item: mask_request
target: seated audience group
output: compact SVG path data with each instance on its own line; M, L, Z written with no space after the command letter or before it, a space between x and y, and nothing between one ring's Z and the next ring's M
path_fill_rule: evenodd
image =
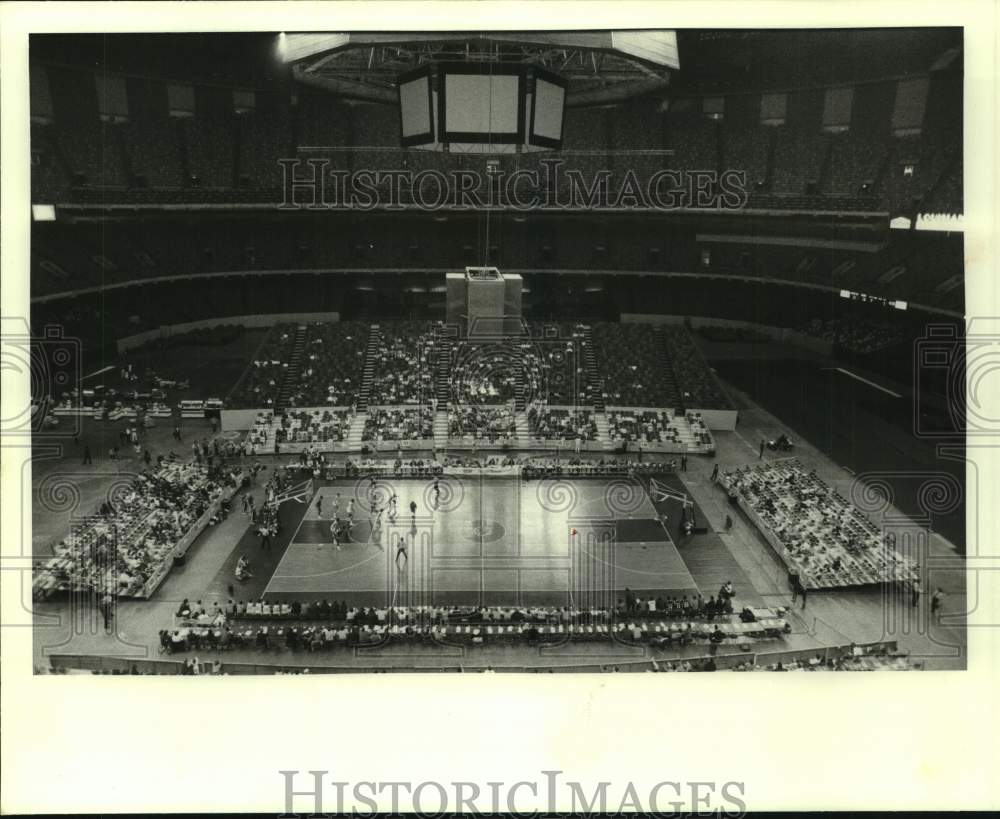
M592 412L588 410L574 410L549 408L542 405L532 405L528 411L528 422L533 435L538 439L588 442L596 440L598 432L596 421Z
M420 407L411 408L369 408L362 437L362 441L403 441L429 439L433 439L434 413L429 407Z
M436 341L432 324L425 322L403 321L385 323L379 327L380 342L374 354L374 376L368 400L370 405L389 405L430 403L435 396L435 381L434 372Z
M721 483L734 501L741 504L765 533L776 539L790 570L794 570L804 588L824 588L863 585L897 581L909 583L919 579L919 572L915 561L897 549L894 533L884 533L859 510L819 478L815 471L808 471L796 460L782 460L723 472Z

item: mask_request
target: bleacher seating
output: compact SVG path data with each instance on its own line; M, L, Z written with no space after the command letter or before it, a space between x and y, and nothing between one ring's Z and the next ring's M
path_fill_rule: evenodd
M367 104L353 106L306 88L293 99L287 91L264 85L256 89L253 111L234 112L233 84L196 85L193 117L168 117L166 80L127 76L128 116L113 124L99 121L93 71L50 65L54 124L34 128L38 146L45 145L46 161L33 166L32 181L37 195L50 194L60 201L105 202L108 196L123 203L280 202L282 175L277 159L288 156L322 156L336 169L386 168L453 170L479 167L472 157L400 149L398 141L398 118L392 107ZM715 122L702 113L702 96L682 96L664 113L642 99L615 108L567 109L562 170L579 169L586 178L603 169L621 176L632 170L642 183L661 167L688 170L745 169L753 206L828 210L866 208L907 212L936 183L950 152L961 145L961 71L933 72L923 135L894 137L889 126L896 80L856 82L852 116L846 132L830 135L822 130L822 90L788 91L786 123L772 127L760 124L760 93L724 93L723 119ZM537 156L501 157L505 171L538 168ZM961 193L949 187L941 191L944 213L961 209ZM903 177L899 169L906 160L917 159L914 175ZM866 195L858 196L863 182L875 183ZM819 182L819 188L807 197L806 184Z
M597 422L590 410L577 410L554 408L542 406L531 406L528 411L528 423L534 437L544 440L581 441L595 441L598 434Z
M716 170L718 163L718 126L716 122L706 117L698 110L669 115L666 120L664 141L666 146L675 152L669 161L669 167L686 170Z
M470 404L452 405L448 409L448 435L450 440L456 443L511 443L516 436L516 427L515 414L511 405L497 406L490 406Z
M772 188L775 193L806 193L808 184L818 185L825 153L829 146L829 139L819 131L822 119L823 94L815 90L789 95L786 124L775 129L775 145L773 183Z
M33 580L33 590L36 596L43 597L57 591L91 592L97 595L109 594L115 597L147 597L172 566L176 546L196 525L214 503L230 496L237 483L234 475L213 474L203 465L191 463L168 462L137 476L115 496L114 505L106 502L93 514L75 523L67 536L53 548L54 556L38 569Z
M531 322L528 327L531 338L530 349L527 342L522 342L522 348L532 353L526 360L536 367L526 367L527 388L526 395L544 398L550 403L556 405L586 404L591 398L591 391L583 360L588 344L585 325L568 322Z
M489 343L478 343L463 341L453 344L451 349L450 392L451 399L461 405L478 404L505 404L516 396L518 378L521 373L538 370L537 357L530 347L522 351L519 339L511 339L503 342Z
M603 398L606 403L624 406L665 407L678 405L677 396L671 394L664 385L663 373L665 365L662 348L652 325L634 324L619 324L601 322L593 324L593 334L600 375L604 382Z
M337 322L333 323L314 323L307 325L304 351L305 359L300 370L298 383L291 385L292 393L290 399L291 406L317 407L322 406L350 406L356 404L363 376L365 352L368 340L369 326L362 322Z
M805 588L833 588L897 582L908 584L919 579L919 569L913 556L897 550L894 533L883 533L861 511L824 483L814 471L808 471L796 460L782 460L725 471L719 481L748 513L776 549L790 570L794 570Z
M686 408L708 409L732 409L732 403L724 391L702 355L689 332L684 328L673 326L664 326L663 331L667 353L681 391L681 401Z
M324 449L323 444L342 443L346 441L352 413L347 410L313 409L288 410L281 415L275 428L274 442L280 445L282 451L296 451L288 444L317 445L319 449Z
M262 342L245 372L227 399L227 405L231 408L273 408L281 389L294 343L295 324L279 323L274 326Z
M128 149L136 187L163 188L179 188L186 185L178 142L178 120L168 117L166 85L150 79L129 77L126 82L129 104L129 120L119 126ZM144 186L140 179L146 180Z
M374 377L369 398L369 404L380 405L430 403L436 394L433 352L435 342L432 325L428 322L402 321L386 323L381 326L381 343L374 357Z
M362 437L362 441L408 441L433 439L434 414L428 407L403 408L370 408L368 412Z
M616 444L624 442L630 443L653 444L667 443L680 444L680 430L674 422L673 413L668 411L635 411L617 410L607 412L607 417L611 441Z

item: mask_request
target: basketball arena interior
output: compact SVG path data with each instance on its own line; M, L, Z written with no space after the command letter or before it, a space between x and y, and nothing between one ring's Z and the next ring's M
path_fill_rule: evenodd
M33 35L30 43L32 436L30 548L34 570L21 592L32 614L36 673L163 674L784 671L965 669L966 665L962 30L940 28L818 31L665 31Z

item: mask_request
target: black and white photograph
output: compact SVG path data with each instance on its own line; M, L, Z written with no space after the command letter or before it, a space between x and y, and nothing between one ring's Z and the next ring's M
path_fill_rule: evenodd
M989 532L979 517L998 497L967 451L996 445L996 321L991 304L971 303L967 266L985 250L966 238L967 125L966 29L962 24L804 27L578 27L569 13L560 27L399 29L383 14L369 28L341 30L331 12L329 29L46 31L29 34L22 174L30 188L25 313L3 309L3 369L24 380L25 401L3 411L4 481L19 479L26 514L5 502L5 594L14 594L33 679L132 676L136 691L162 677L197 676L183 691L258 685L244 677L319 677L342 709L341 685L401 692L422 681L486 674L521 685L528 675L563 674L555 685L609 675L724 673L723 691L737 700L758 674L836 675L886 670L901 688L914 676L960 680L976 660L970 637L989 592ZM753 803L751 785L720 780L700 807L739 815ZM284 770L273 776L274 805L314 786ZM657 699L689 683L659 680ZM211 765L211 724L199 750Z
M962 31L950 28L824 31L627 31L38 35L31 40L32 310L40 375L33 401L32 537L35 658L39 673L317 673L395 671L644 672L962 669L965 658L965 473L961 438L942 455L937 443L962 435L954 382L963 364Z

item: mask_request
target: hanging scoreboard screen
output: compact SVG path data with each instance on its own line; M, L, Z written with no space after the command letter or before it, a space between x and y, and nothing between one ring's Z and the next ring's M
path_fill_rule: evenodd
M425 66L400 78L398 85L400 107L402 144L405 148L434 141L434 96L432 92L432 77L430 67Z
M401 147L467 153L504 153L555 150L562 148L567 83L564 79L537 66L518 64L430 63L397 78Z
M524 108L525 81L524 72L519 66L448 64L439 67L438 105L439 141L449 143L488 143L509 144L523 141L525 131Z
M559 149L562 145L566 91L567 83L564 79L548 72L535 68L534 73L534 87L530 102L531 106L530 125L528 136L528 143L544 148Z

